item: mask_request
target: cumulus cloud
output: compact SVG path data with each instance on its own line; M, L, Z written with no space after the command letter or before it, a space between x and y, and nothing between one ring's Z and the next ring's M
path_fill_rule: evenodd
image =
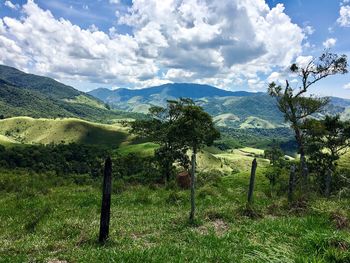
M329 48L333 47L333 45L334 47L337 41L337 39L333 38L328 38L327 40L323 42L323 46L328 49Z
M18 4L14 4L10 1L8 1L10 0L6 1L5 0L4 5L12 9L16 10L20 7L19 6Z
M350 83L349 83L345 85L342 87L345 89L350 89Z
M339 13L340 15L338 19L337 18L337 22L340 26L345 27L350 27L350 6L348 5L343 5L345 6L341 6L340 9Z
M119 34L116 28L112 28L106 33L93 26L87 29L83 29L63 18L57 19L48 11L43 10L32 0L28 0L27 4L23 5L23 17L19 19L7 17L0 19L0 63L13 65L23 69L29 68L36 73L51 75L60 79L71 78L86 81L116 85L145 86L151 83L161 83L180 80L206 83L228 88L247 79L248 86L258 88L263 84L257 77L257 73L271 74L272 68L288 66L302 51L302 44L306 33L284 13L284 7L281 3L272 9L262 0L218 0L214 1L184 0L165 0L161 1L151 0L134 0L127 13L118 17L118 23L130 26L133 30L133 35ZM110 0L116 3L120 1ZM312 31L310 27L308 34Z

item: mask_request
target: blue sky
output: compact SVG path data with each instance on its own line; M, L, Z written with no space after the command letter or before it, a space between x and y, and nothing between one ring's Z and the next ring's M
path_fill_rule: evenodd
M194 0L101 0L97 1L61 0L14 0L8 1L0 0L0 63L16 67L31 73L49 76L85 91L100 87L116 88L121 87L140 88L170 82L191 82L211 84L221 88L232 90L265 91L269 80L281 81L292 76L286 76L286 69L291 62L302 60L309 56L319 56L326 47L336 53L350 55L350 1L346 0ZM312 89L312 93L350 98L350 74L331 77L320 83Z

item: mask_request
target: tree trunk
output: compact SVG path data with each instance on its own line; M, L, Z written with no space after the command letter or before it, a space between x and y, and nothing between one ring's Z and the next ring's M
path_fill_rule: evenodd
M332 174L332 170L329 168L327 171L325 181L325 196L328 198L330 195L331 186Z
M195 211L195 178L196 160L196 150L194 149L192 154L192 158L191 163L192 161L192 165L191 170L192 168L191 175L191 205L190 218L189 218L191 223L195 222L194 221Z
M104 172L103 187L103 192L101 209L100 226L99 241L102 245L107 239L109 234L110 212L111 197L112 177L112 162L110 157L108 157L105 162Z
M289 183L288 192L288 201L290 204L293 200L293 195L295 179L295 165L292 165L290 171Z
M255 157L252 163L251 173L250 177L250 181L248 195L248 203L249 205L252 204L253 199L253 195L255 180L255 175L257 166L257 162Z
M170 166L168 162L167 161L166 168L166 176L165 181L166 179L166 184L169 184L170 180Z
M302 149L301 147L300 154L301 171L302 175L302 188L305 190L307 190L308 182L308 170L305 155L303 147Z
M294 128L296 136L295 137L298 145L298 149L300 154L300 168L302 179L301 185L303 190L306 191L307 191L308 179L308 170L305 156L305 152L303 140L301 133L302 132L298 129L300 128ZM297 123L295 126L297 127Z

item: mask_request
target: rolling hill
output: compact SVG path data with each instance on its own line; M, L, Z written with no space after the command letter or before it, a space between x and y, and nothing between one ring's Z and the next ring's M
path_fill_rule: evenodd
M73 118L61 119L46 119L42 118L38 119L34 119L29 117L15 117L1 120L0 121L0 144L6 145L13 144L27 144L74 143L80 143L84 144L108 146L113 148L133 142L133 137L129 135L126 128L119 124L108 125L106 124L98 124Z
M134 118L137 114L124 113L117 110L109 110L101 100L97 99L92 96L49 78L25 73L14 68L0 65L0 115L6 117L23 116L51 118L62 117L72 117L95 121L105 122L113 119L124 118Z

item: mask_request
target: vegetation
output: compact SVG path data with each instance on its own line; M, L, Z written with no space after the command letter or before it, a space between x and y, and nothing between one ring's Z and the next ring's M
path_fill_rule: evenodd
M284 89L283 87L273 82L269 85L268 91L271 96L277 98L279 110L283 113L285 120L289 122L295 134L295 138L298 145L298 152L300 155L301 173L305 184L307 183L307 170L305 152L305 136L303 133L302 127L305 123L308 117L320 111L329 101L327 98L306 97L305 94L309 90L312 85L329 76L337 74L343 74L347 73L347 59L345 55L339 56L337 54L325 53L318 59L313 59L307 62L306 65L299 65L295 64L291 65L290 69L292 73L299 77L302 83L300 87L296 88L291 87L287 79Z
M99 213L101 193L101 179L83 175L62 177L49 173L30 173L18 169L10 171L1 169L0 185L0 256L6 262L21 262L34 261L43 262L58 260L65 260L69 262L104 262L109 261L140 262L162 262L166 261L181 262L233 261L238 262L310 262L348 262L350 257L348 248L350 244L348 224L350 216L347 199L332 198L328 200L315 197L305 206L301 205L288 207L283 193L274 199L268 198L269 186L262 169L257 169L254 206L259 218L251 218L243 213L242 206L246 199L246 192L248 188L248 172L216 177L214 173L204 181L199 181L196 200L198 208L196 226L188 225L187 212L189 208L187 191L174 188L166 188L155 185L128 185L119 180L114 180L111 207L111 217L110 236L107 244L101 247L97 242L99 225ZM202 174L197 178L202 180Z
M337 163L341 155L345 154L350 145L350 121L341 121L339 116L332 117L328 116L323 120L319 121L311 119L307 121L304 128L305 130L307 146L306 152L308 153L312 170L317 173L321 191L327 196L330 194L332 177L336 171Z

